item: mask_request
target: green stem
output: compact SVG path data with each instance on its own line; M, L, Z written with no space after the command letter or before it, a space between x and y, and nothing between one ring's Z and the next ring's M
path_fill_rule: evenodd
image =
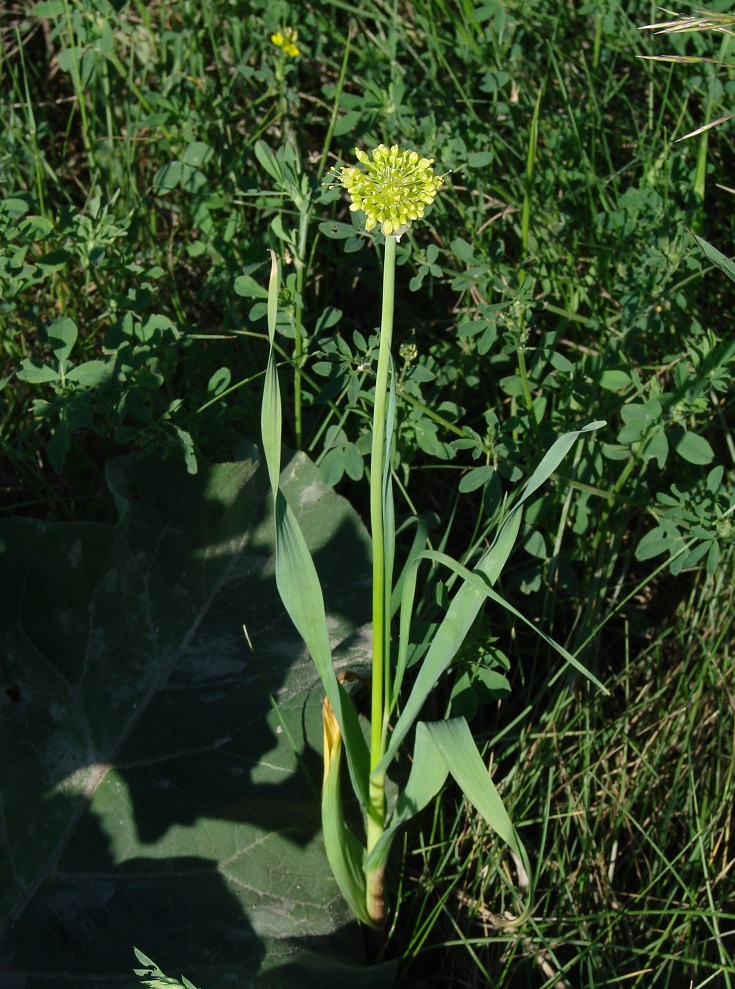
M531 414L534 425L537 425L533 403L533 399L531 394L525 357L524 345L522 341L518 346L517 354L519 374L525 403L528 410Z
M64 0L64 14L69 37L69 41L73 55L71 62L71 73L81 119L82 141L88 161L90 176L94 174L94 163L89 131L89 119L87 115L86 94L82 86L79 60L77 54L76 40L68 2Z
M352 40L356 32L356 24L352 22L349 29L339 76L333 100L333 105L317 172L317 180L321 182L328 160L328 154L339 111L339 101L344 85Z
M380 340L375 392L370 479L370 507L373 554L373 595L372 599L373 633L370 766L371 772L367 826L367 851L369 855L383 831L385 823L385 774L372 776L385 751L386 680L390 654L390 635L388 609L391 590L386 584L386 554L385 549L383 476L385 468L385 448L388 392L394 307L396 239L388 235L385 242L385 252ZM383 891L383 868L367 872L367 910L377 927L382 924L384 914Z
M454 434L464 439L468 437L469 433L449 420L435 412L429 407L415 398L405 390L399 387L397 390L401 398L415 408L420 410L424 415Z
M521 225L521 239L522 257L525 262L528 256L528 243L530 227L530 212L535 163L537 148L540 105L543 90L543 86L538 93L531 124L527 155Z
M294 418L295 440L296 449L301 450L303 446L302 401L303 332L303 302L304 280L306 261L306 246L310 217L310 209L308 205L301 208L299 230L298 256L294 259L296 267L296 307L294 333L295 337L294 364Z

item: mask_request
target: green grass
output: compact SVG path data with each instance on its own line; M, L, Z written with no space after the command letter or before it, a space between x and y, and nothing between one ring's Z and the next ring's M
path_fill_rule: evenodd
M416 985L423 972L435 972L425 985L482 985L485 978L500 986L541 985L730 986L735 978L732 896L733 716L733 657L731 617L733 552L729 553L714 587L698 579L662 628L660 616L642 641L621 625L616 634L619 661L608 701L594 700L587 691L552 690L523 711L521 699L502 718L512 724L488 740L504 777L504 796L532 851L537 899L532 922L519 931L501 927L511 916L496 874L502 868L518 884L518 871L467 806L444 805L423 832L423 843L405 858L397 931L410 933L405 984ZM657 608L651 599L644 610Z
M482 709L474 722L498 768L495 777L535 861L537 904L532 922L519 931L494 926L506 907L495 845L451 794L423 820L419 852L410 845L394 870L395 925L388 949L404 961L404 985L683 986L728 985L735 979L730 836L733 719L731 654L734 352L730 346L733 284L701 254L689 231L733 254L733 143L730 123L678 144L677 139L732 109L735 75L728 64L655 62L639 55L722 55L720 35L640 32L657 14L650 4L477 3L472 0L326 0L322 4L53 0L41 8L0 0L0 482L4 513L68 519L112 516L101 473L105 460L130 451L197 462L241 458L255 436L267 347L264 298L269 246L284 259L278 330L287 442L302 447L366 516L358 485L370 446L370 418L382 247L353 224L344 197L328 188L331 168L382 141L415 148L434 159L446 183L427 219L398 244L396 348L410 344L401 372L394 475L399 491L398 522L423 513L433 524L434 545L478 559L507 490L525 476L558 434L597 418L609 426L529 506L529 528L504 580L503 593L611 685L607 701L557 674L558 664L497 613L488 611L485 640L465 655L458 676L494 647L511 659L512 698ZM41 366L58 370L57 338L62 317L79 331L69 358L94 384L42 381ZM301 55L280 65L269 34L288 23L298 28ZM427 622L450 590L433 573L422 605ZM501 860L510 881L519 881L512 861Z

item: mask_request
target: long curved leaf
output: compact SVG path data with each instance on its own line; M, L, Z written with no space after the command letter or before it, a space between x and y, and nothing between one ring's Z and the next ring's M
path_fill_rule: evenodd
M475 808L511 849L527 863L527 856L499 794L480 755L466 720L461 717L438 722L430 722L425 725L428 734L450 773Z
M606 695L609 691L600 680L560 644L550 637L499 594L487 583L487 579L469 570L446 555L432 551L426 551L423 555L428 559L436 560L455 572L480 592L484 593L489 599L500 605L529 627L550 646L560 654L571 666L588 679Z
M341 733L329 700L325 698L323 705L324 743L324 780L322 794L322 824L325 847L331 870L346 901L357 919L369 926L371 922L366 905L366 881L363 869L364 848L345 822L340 785L340 769L342 749Z
M385 755L375 770L376 774L385 771L395 757L403 740L407 735L420 712L426 699L441 675L451 663L461 646L487 596L485 588L479 589L475 583L465 581L454 596L442 621L436 631L407 701L390 737L390 743ZM502 554L509 554L520 526L521 513L516 511L510 524L502 528ZM503 566L496 557L498 565L494 566L489 551L482 560L495 579ZM403 589L407 607L413 589L412 583L407 579ZM416 566L421 561L417 557Z
M393 841L398 830L425 807L436 795L444 784L449 771L447 765L438 755L437 749L424 723L420 721L416 727L416 734L412 767L406 785L399 795L388 825L376 843L365 862L365 869L378 868L385 865Z
M353 702L338 681L333 662L322 590L314 563L296 518L280 488L280 469L282 420L280 394L274 347L279 283L279 269L275 254L271 252L271 269L268 292L268 328L270 347L261 412L261 428L263 447L273 495L276 538L276 581L283 604L302 638L316 666L326 694L330 701L344 739L349 770L354 790L364 807L368 802L367 782L369 771L369 754Z
M510 555L520 529L524 503L554 472L579 437L604 425L602 421L597 421L563 435L554 442L528 480L519 499L505 517L493 543L474 568L475 576L465 580L453 598L429 648L406 704L393 731L386 754L374 771L378 774L385 771L397 754L400 745L418 716L425 701L439 677L451 664L474 621L486 597L493 597L489 586L495 583ZM402 604L401 631L402 638L399 642L399 658L407 648L406 636L410 627L403 614L403 608L412 609L414 584L406 577ZM586 672L574 658L557 647L569 662ZM498 601L506 605L498 595ZM420 563L417 556L415 567ZM424 552L423 557L432 556Z
M451 774L467 798L488 824L503 840L517 857L527 877L531 874L527 852L515 829L484 763L465 719L461 717L438 722L431 722L426 725L428 733ZM532 890L527 904L508 926L519 926L529 918L533 907L533 895Z

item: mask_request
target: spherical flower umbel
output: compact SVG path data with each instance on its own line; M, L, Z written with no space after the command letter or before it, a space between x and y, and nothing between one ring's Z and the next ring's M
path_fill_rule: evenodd
M433 159L422 158L416 151L401 150L395 145L389 148L381 144L371 152L373 160L363 151L356 149L356 157L367 168L366 172L355 166L341 168L339 179L351 198L350 211L362 210L366 215L366 229L370 230L380 222L384 235L399 238L405 232L411 222L423 216L425 207L431 204L443 183L442 177L433 175Z

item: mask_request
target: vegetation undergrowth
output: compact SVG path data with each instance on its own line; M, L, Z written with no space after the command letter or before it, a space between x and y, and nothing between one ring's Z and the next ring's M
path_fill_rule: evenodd
M75 520L112 517L102 467L122 451L178 460L193 474L207 463L244 459L256 437L267 350L267 249L280 256L283 272L274 342L284 394L284 440L316 461L322 477L370 514L359 483L368 469L378 336L382 240L351 215L329 176L359 148L399 143L433 159L445 185L418 237L411 229L396 247L396 429L391 471L397 494L398 565L410 554L416 518L433 548L471 563L481 554L513 487L524 482L556 437L594 419L609 424L595 442L580 446L531 502L500 591L609 685L611 699L591 694L501 610L492 607L441 685L431 714L465 716L486 748L503 801L530 851L537 906L529 925L513 930L498 868L523 893L522 867L499 849L470 809L446 796L421 818L421 852L393 862L388 875L395 917L387 951L403 961L403 984L655 985L729 985L735 976L730 841L732 794L731 619L735 345L732 340L733 146L730 122L676 141L729 114L735 87L728 34L640 32L658 16L650 4L595 0L583 5L442 0L338 2L49 0L33 5L0 0L0 214L1 466L4 514ZM452 579L432 571L417 602L427 638L413 643L408 678L453 590ZM714 61L659 62L637 56L673 55Z
M421 847L406 856L401 876L403 916L395 928L410 939L403 985L483 985L488 978L499 986L656 985L677 987L732 984L734 969L731 905L733 759L732 618L724 615L732 604L732 549L714 585L701 577L691 581L685 595L663 625L658 621L642 647L626 622L616 636L620 659L609 698L594 702L587 691L556 690L550 699L504 715L518 718L503 738L505 794L512 815L529 841L537 903L531 923L510 937L504 926L507 917L488 863L500 854L497 843L468 805L438 805L433 819L424 824ZM491 750L498 751L498 728L487 731Z

